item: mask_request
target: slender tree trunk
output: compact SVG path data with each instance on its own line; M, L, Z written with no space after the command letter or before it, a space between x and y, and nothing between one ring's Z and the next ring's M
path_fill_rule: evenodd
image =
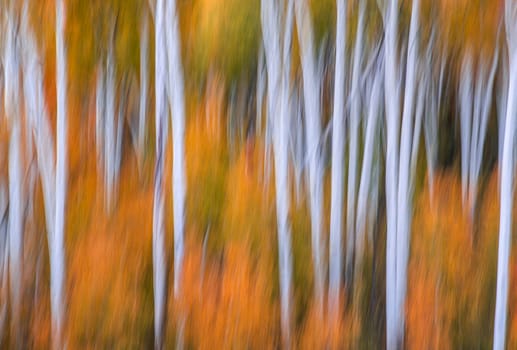
M57 100L56 173L56 188L55 233L51 243L50 259L51 271L51 299L52 321L52 340L54 349L60 349L63 345L63 318L65 266L64 247L65 217L65 207L67 183L67 105L66 96L67 92L66 59L66 52L64 40L65 12L64 0L57 0L56 7L56 42Z
M167 0L166 5L166 30L165 34L166 40L168 58L169 90L169 98L172 115L171 116L173 148L172 183L173 201L174 235L174 296L177 300L181 294L181 286L183 271L183 261L185 241L184 235L185 233L185 204L186 190L185 167L185 115L184 84L182 67L181 48L181 37L179 29L179 19L176 7L176 0ZM178 315L178 324L177 347L182 349L183 343L184 315Z
M332 122L332 159L331 182L332 189L331 200L329 252L329 280L328 303L328 313L331 321L335 322L339 314L340 306L339 296L341 284L342 268L342 227L343 193L344 152L345 124L345 78L346 57L345 52L346 30L346 16L347 0L337 0L336 49L335 77L334 86L334 100Z
M11 309L11 328L16 343L21 343L20 320L23 265L22 267L23 247L23 210L24 196L22 184L23 179L22 164L23 158L21 152L22 138L19 102L19 42L16 27L18 22L11 8L7 11L6 22L7 32L4 47L5 85L4 102L6 115L9 128L8 175L8 193L9 201L7 234L8 256L9 286Z
M514 143L516 123L517 103L516 97L517 91L517 4L511 0L507 0L505 9L507 38L510 59L509 62L510 70L508 92L508 97L505 122L503 151L502 154L501 177L499 241L498 254L497 279L496 304L494 331L494 342L493 349L498 350L505 349L507 309L509 282L509 259L511 247L512 217L513 201L514 169Z
M166 49L166 45L164 33L164 0L157 0L155 14L155 101L156 105L155 109L156 117L155 121L156 143L156 150L154 184L153 223L153 275L155 348L160 350L163 346L164 330L167 300L166 284L166 262L164 216L164 163L166 154L167 134L168 126L167 119L166 92L166 83L165 79L167 72Z
M400 346L404 338L405 312L405 301L407 286L407 266L409 255L409 245L411 229L411 210L412 184L414 176L412 169L412 154L416 154L419 142L414 140L420 137L419 126L415 127L419 121L415 116L415 97L417 92L416 83L418 60L419 41L418 34L420 12L419 5L419 0L414 0L412 4L412 11L408 42L406 77L404 96L404 105L402 119L399 159L398 184L397 205L398 203L397 216L396 259L396 298L397 342Z
M298 38L300 45L306 124L306 135L309 191L311 219L311 235L314 275L315 303L319 315L323 315L324 277L322 226L323 194L323 168L321 158L321 134L320 105L321 83L315 55L313 29L310 16L309 7L306 0L297 0L295 4Z
M347 283L350 288L354 284L353 280L359 278L362 261L364 236L362 232L356 232L357 178L359 163L358 159L359 129L361 118L361 75L363 55L363 41L365 6L364 2L360 2L359 15L356 38L354 49L354 58L352 72L352 79L350 99L350 116L349 161L347 197Z
M268 87L267 92L267 121L272 124L273 149L275 166L276 203L279 264L279 277L280 293L282 340L285 348L290 348L291 308L291 297L292 261L290 230L288 218L289 207L288 148L289 133L288 122L288 115L290 88L289 74L293 19L293 0L288 0L285 19L285 29L283 39L281 32L281 22L284 5L283 0L279 3L274 0L261 0L261 18L263 37L263 42L266 61Z
M177 298L180 292L184 249L184 207L186 191L184 143L185 125L185 115L184 86L181 56L181 38L179 30L179 22L175 0L167 0L167 8L166 10L167 18L171 22L166 22L168 30L165 32L166 38L168 58L169 86L169 97L172 114L171 119L173 135L173 167L172 171L173 177L173 205L174 227L174 294Z
M400 94L399 90L398 47L398 0L389 0L384 16L385 34L385 95L387 134L386 163L386 201L387 221L386 256L386 342L388 350L396 349L400 340L399 314L396 305L396 255L397 233L397 191L399 136L399 127L400 111L399 104Z

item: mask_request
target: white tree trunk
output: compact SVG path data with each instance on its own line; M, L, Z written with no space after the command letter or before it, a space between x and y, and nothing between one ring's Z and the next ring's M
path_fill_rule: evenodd
M168 57L169 89L169 98L172 114L171 118L173 137L173 169L172 167L174 232L174 295L177 297L180 291L184 250L184 207L186 191L184 143L185 120L184 84L183 77L181 55L181 38L179 30L179 22L175 0L167 0L167 7L166 9L167 19L171 21L166 23L166 40Z
M56 7L56 44L57 98L56 173L56 182L55 189L56 197L55 226L54 224L55 233L51 243L50 255L51 285L52 334L53 347L57 349L62 347L63 338L62 340L64 293L65 265L64 248L65 212L65 207L67 183L67 105L66 96L67 92L66 59L66 51L64 41L65 9L63 0L57 0Z
M397 38L398 32L398 0L390 0L384 15L385 35L385 95L387 134L386 163L386 200L387 222L386 255L386 323L387 349L392 350L397 348L401 331L399 327L398 312L396 306L396 261L397 227L397 195L399 132L399 100L400 96L399 87L398 56L397 58L398 44Z
M414 175L412 168L412 154L416 155L419 141L413 142L413 138L419 138L419 125L414 132L415 108L416 82L419 44L418 34L419 22L419 0L414 0L412 4L412 11L408 42L405 91L404 96L404 106L402 118L398 180L397 215L396 260L396 301L397 343L402 342L404 335L405 313L405 301L407 282L407 266L409 254L409 245L411 226L411 206L412 186Z
M20 323L22 276L23 238L23 210L24 196L22 184L23 180L21 146L22 142L19 100L19 43L16 30L16 22L12 11L8 11L6 29L7 31L4 46L5 85L4 100L5 110L9 128L8 175L8 192L9 200L7 238L8 249L9 283L11 310L11 328L18 333ZM19 337L19 333L14 336Z
M288 219L289 209L288 147L289 143L289 114L288 116L290 88L289 74L293 16L293 5L292 0L288 0L284 35L282 39L281 22L284 5L283 0L279 3L274 0L261 0L261 20L268 81L267 98L267 122L272 124L273 149L275 166L276 206L278 233L279 275L281 314L282 340L285 347L290 347L290 337L292 260L290 230Z
M337 0L336 51L334 94L332 124L332 156L331 185L332 189L331 198L330 228L329 249L329 276L328 309L329 316L334 322L339 314L340 307L339 294L341 285L342 265L342 226L343 192L344 150L345 126L345 78L346 57L345 53L347 0Z
M459 84L460 106L460 117L461 145L461 168L462 190L462 195L463 203L465 204L467 200L467 195L469 180L469 166L471 145L470 145L472 105L472 60L469 52L467 52L463 60L461 71L461 76Z
M517 105L517 25L517 3L507 0L505 8L505 14L508 48L510 60L509 61L510 70L508 93L504 133L504 140L502 156L501 177L499 242L498 253L497 280L496 303L494 331L494 343L493 348L496 350L501 350L505 348L507 309L509 282L509 259L511 244L512 221L514 173L514 151Z
M357 214L357 222L356 232L366 232L366 223L368 210L373 208L368 208L369 198L373 195L371 186L374 163L374 157L376 145L376 137L378 134L378 120L380 113L382 94L382 90L380 72L375 75L371 90L371 94L369 102L368 115L366 121L367 125L364 149L364 154L361 171L361 177L358 195Z
M298 38L300 48L303 83L304 101L306 122L305 126L306 136L309 192L311 217L312 249L313 258L315 298L316 307L320 316L323 312L324 282L323 248L322 229L323 191L322 181L323 177L323 168L321 158L321 131L320 110L321 84L315 56L313 28L311 21L309 7L306 0L297 0L295 4Z
M164 164L166 153L168 122L166 100L166 83L165 79L167 72L166 50L164 18L164 4L163 0L157 0L155 14L155 104L155 128L156 136L154 188L153 219L153 280L154 302L154 314L155 348L160 349L163 345L163 336L165 319L167 294L166 289L166 260L165 243L164 220Z
M176 0L167 0L166 3L165 39L167 47L168 69L168 85L169 101L172 114L171 116L173 149L172 181L173 201L174 235L174 295L177 300L181 293L181 285L183 268L185 219L185 202L186 190L185 167L185 147L184 143L185 125L185 113L184 86L181 53L181 37L179 29L179 19L176 7ZM179 329L177 337L177 348L183 348L183 339L184 319L183 315L179 315Z
M348 185L347 190L347 244L346 273L347 283L351 286L353 283L352 278L357 279L362 262L362 254L364 238L363 232L356 232L356 204L357 182L358 162L359 127L361 119L361 75L363 55L363 40L365 8L364 2L361 2L359 10L359 15L356 38L354 49L354 58L352 72L352 78L350 98L350 121ZM354 273L354 268L357 273L355 277L352 277Z

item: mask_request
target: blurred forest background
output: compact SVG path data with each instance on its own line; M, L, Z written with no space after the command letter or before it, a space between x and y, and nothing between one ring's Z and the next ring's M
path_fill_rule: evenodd
M277 348L282 346L274 171L266 165L265 118L257 119L267 108L257 103L257 89L262 43L260 0L177 0L185 90L185 162L186 166L185 249L182 298L176 300L170 285L165 327L165 348L172 348L182 325L186 348ZM64 337L68 348L148 348L154 345L152 229L155 163L154 0L65 0L65 43L67 50L68 183L65 216L65 306ZM468 51L474 62L491 62L498 47L502 45L503 0L421 0L420 38L424 44L434 36L433 56L447 62L438 118L437 158L433 186L429 186L425 150L418 152L414 190L405 318L405 347L412 349L433 348L490 348L492 343L496 285L499 220L498 124L495 89L489 115L475 208L471 211L462 203L460 123L458 119L459 89L463 56ZM292 343L294 348L385 348L386 208L383 179L379 181L379 206L374 212L373 240L365 249L363 265L352 289L341 287L342 306L338 323L325 322L314 304L314 272L311 251L311 216L307 191L297 191L294 183L288 185L293 267L292 284ZM49 348L51 343L50 281L44 203L41 183L34 173L35 155L23 152L23 187L28 197L24 210L21 328L14 329L9 311L3 320L0 343L7 348ZM106 200L107 190L96 149L96 78L110 55L110 42L113 48L116 111L122 116L120 172L111 202ZM19 17L26 3L42 69L44 92L52 134L56 134L56 13L54 0L0 1L0 8L10 6ZM336 27L336 4L334 0L309 0L316 47L324 63L321 97L321 120L324 130L330 122L332 113ZM165 156L165 224L169 285L173 282L172 140L169 136ZM517 260L511 255L507 348L517 348ZM373 49L383 36L382 17L376 0L367 0L363 45ZM323 237L328 242L331 191L330 136L326 136L323 156ZM0 180L3 196L7 195L9 128L0 108ZM351 60L356 36L358 0L348 0L346 55ZM135 133L141 102L142 73L147 76L143 148L138 148ZM298 37L294 33L290 77L292 82L302 79ZM409 28L411 1L400 0L399 29L401 38ZM8 309L9 293L3 283L2 304ZM428 62L431 70L439 71L439 59ZM497 71L496 86L505 73ZM290 165L289 175L295 177L295 169ZM322 259L328 262L328 246ZM184 315L183 324L175 315ZM144 40L149 44L142 54Z

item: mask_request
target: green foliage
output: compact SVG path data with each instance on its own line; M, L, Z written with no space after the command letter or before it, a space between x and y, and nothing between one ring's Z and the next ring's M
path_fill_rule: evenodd
M293 269L293 283L295 299L295 320L297 327L302 325L309 311L313 294L313 269L312 260L310 222L310 214L308 210L308 202L305 201L298 206L293 202L291 214L292 230Z
M320 44L323 39L327 36L331 35L335 32L336 14L336 0L309 0L310 9L313 19L314 30L316 43Z
M113 38L114 44L117 77L121 77L124 73L138 70L139 54L139 47L141 18L147 14L147 3L137 0L119 0L107 1L67 0L66 38L70 80L72 86L85 94L96 76L95 72L97 64L104 64L110 39Z
M222 73L227 83L233 82L240 76L250 77L255 73L261 35L260 22L260 0L199 0L193 5L190 25L188 30L190 39L186 65L193 76L196 80L203 81L209 71L214 69Z

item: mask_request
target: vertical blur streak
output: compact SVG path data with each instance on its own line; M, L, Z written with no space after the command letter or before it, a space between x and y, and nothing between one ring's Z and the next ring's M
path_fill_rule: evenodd
M65 217L65 207L67 180L67 115L66 87L67 81L66 72L67 68L66 63L66 56L64 40L64 32L65 16L64 0L57 0L56 7L56 40L57 102L56 169L56 188L55 234L51 243L50 259L51 271L51 298L52 320L52 339L54 349L62 348L63 299L64 301L63 288L65 270L64 261L64 239Z
M426 153L429 190L431 201L433 197L433 192L434 174L437 160L438 130L438 114L440 110L441 94L442 93L445 65L445 59L440 58L440 66L439 79L436 84L432 78L432 66L424 69L428 76L426 88L426 106L424 116L424 136ZM430 42L426 53L425 62L432 62L433 56L433 50L435 47L436 27L433 26Z
M96 133L95 131L96 139L97 170L98 175L103 173L103 168L102 164L104 157L104 141L105 127L104 123L105 113L105 103L106 95L105 90L104 71L103 64L99 64L97 69L96 86Z
M4 179L0 179L0 184L0 343L5 343L4 337L7 335L7 322L8 300L7 301L8 293L8 193L6 193ZM5 47L0 44L0 48L4 50L0 56L0 99L6 91L5 67ZM4 103L0 103L0 122L2 122L5 115ZM5 27L1 26L0 28L5 31ZM4 11L6 10L2 7Z
M265 61L263 49L263 46L261 46L259 52L257 71L256 99L256 130L257 136L260 136L262 128L263 107L263 103L265 92L266 79L265 74Z
M421 84L417 89L417 94L415 104L415 122L413 130L413 135L410 153L409 172L410 173L408 193L409 201L409 205L411 205L411 199L412 199L415 182L415 173L419 148L422 125L422 121L424 112L426 87L429 85L429 77L422 71ZM409 219L408 225L409 235L411 228L411 222L412 220L411 209L410 207L408 215ZM409 236L407 241L409 245Z
M499 164L502 164L503 153L504 143L505 121L507 105L508 95L509 74L508 61L508 56L505 54L502 55L501 70L500 81L498 85L497 104L498 130L498 160ZM501 177L501 171L500 174Z
M291 87L292 92L291 107L291 132L290 132L292 152L293 172L295 192L297 204L300 204L301 194L302 173L304 166L304 157L305 159L304 148L302 110L302 101L299 90L295 85Z
M478 79L476 89L476 97L474 113L475 127L475 131L472 136L471 166L469 179L471 183L469 192L470 200L470 216L474 215L475 204L478 190L478 180L480 173L483 157L484 145L486 136L488 120L492 103L493 88L499 55L499 49L496 45L491 67L488 67L482 62L478 68Z
M5 343L5 339L7 332L6 323L7 325L7 316L8 302L7 298L8 294L8 259L7 222L8 200L5 190L4 184L0 182L0 343Z
M137 157L139 164L139 170L142 171L144 154L146 127L147 101L148 85L148 42L149 38L148 27L148 18L147 14L144 14L140 40L140 90L139 111L139 115L137 143Z
M106 66L106 114L104 120L104 150L105 154L104 159L104 183L106 208L109 212L112 208L113 196L113 188L115 180L115 174L116 132L115 126L116 122L116 103L115 80L114 43L114 38L111 33L108 45L107 59Z
M386 165L386 202L387 224L386 255L386 345L388 350L392 350L397 348L399 332L396 305L396 253L397 231L397 209L398 205L396 195L398 172L398 144L399 122L399 102L400 94L398 89L397 44L398 0L390 0L383 11L385 40L385 95L387 132Z
M420 10L419 0L413 0L407 51L406 76L404 96L404 102L402 119L399 161L397 204L397 227L395 263L396 276L395 297L395 316L397 327L397 342L403 341L404 333L405 313L404 313L407 282L407 266L409 255L409 247L411 220L411 212L410 208L411 190L414 174L411 170L413 167L411 163L412 153L416 154L417 150L412 147L414 138L419 138L419 125L415 130L413 123L415 116L415 105L416 83L419 43L418 33ZM420 142L415 142L416 149Z
M322 182L323 176L323 170L321 158L321 129L320 120L321 76L318 70L317 60L315 56L313 28L308 4L306 0L296 0L295 4L298 38L300 45L304 100L306 123L306 135L309 193L310 201L312 250L313 258L315 299L318 315L322 315L323 309L324 281L322 226L323 194Z
M290 230L288 219L289 206L288 181L288 144L289 132L288 125L289 71L289 60L291 49L293 10L293 1L289 0L287 6L286 22L283 41L281 37L281 21L284 2L279 3L274 0L261 0L261 19L264 50L266 59L267 77L268 86L267 91L267 120L272 123L276 197L276 206L278 231L279 277L281 309L281 321L282 339L285 348L290 348L290 309L292 266Z
M459 84L460 106L460 117L461 145L461 168L462 190L462 198L464 205L466 201L469 180L468 177L469 173L468 171L469 167L470 151L471 118L472 110L472 61L470 51L468 51L463 59L461 71L461 76Z
M113 159L113 163L112 183L110 188L111 194L111 201L110 205L113 206L114 197L118 192L118 187L120 171L122 157L123 125L127 107L128 103L127 99L127 95L123 92L119 98L118 110L116 116L114 119L116 123L114 132L113 136L115 144L114 151ZM121 86L126 85L122 81ZM121 89L124 91L124 87Z
M470 153L469 166L468 170L469 174L468 195L467 194L469 209L471 215L474 208L474 198L477 186L477 174L475 168L476 160L478 152L478 138L480 130L480 126L481 96L482 92L486 89L483 85L484 83L483 77L485 68L483 63L480 59L478 63L476 75L474 78L473 97L472 122L470 140Z
M48 240L51 243L55 234L54 222L56 206L54 142L48 117L48 112L45 102L43 86L43 79L39 54L33 33L29 26L29 15L26 1L24 8L22 22L22 29L24 34L23 61L23 84L27 119L35 141L37 165L40 174L44 206L45 218Z
M508 44L510 73L509 79L508 98L506 112L501 173L500 216L497 276L496 308L495 313L494 338L493 348L496 350L501 350L505 348L505 344L507 309L508 290L509 286L508 277L510 246L511 242L513 197L514 153L515 121L517 110L516 99L517 77L517 3L511 0L507 0L505 6L505 15L507 39Z
M184 144L185 132L185 117L184 84L182 68L181 51L181 36L179 30L179 20L177 12L175 0L167 0L166 5L166 17L169 21L165 27L167 29L165 33L168 57L168 71L169 101L172 114L171 116L173 144L172 184L173 198L174 238L174 296L176 300L180 297L183 267L184 245L184 222L186 189L185 170L185 148ZM177 343L176 345L178 349L183 349L183 338L184 320L183 315L179 315L178 323Z
M104 186L106 207L109 212L112 208L113 194L113 187L115 183L115 174L116 164L115 160L116 146L116 136L115 125L116 121L115 110L115 78L114 55L114 37L110 35L108 46L106 69L106 85L105 89L106 95L105 99L106 113L104 117L104 127L102 133L104 137Z
M352 68L352 75L350 99L350 104L349 153L349 164L347 194L347 246L346 281L349 286L353 286L353 280L359 278L359 271L362 259L363 239L363 232L356 232L356 191L358 160L359 125L361 118L361 85L360 87L363 55L363 42L365 7L364 2L361 2L359 9L359 15L354 48L354 54Z
M492 102L492 92L498 60L499 50L496 46L491 66L487 67L484 62L480 59L477 66L477 70L475 79L473 79L474 74L472 66L472 53L467 51L462 69L462 77L459 87L460 102L461 146L462 154L461 156L462 191L464 206L466 203L472 219L474 213L478 188L478 181L483 157L484 143L487 129L488 119Z
M154 188L153 219L153 280L154 302L154 314L155 348L160 350L163 345L163 336L165 319L166 297L166 268L164 218L164 162L167 140L167 113L165 95L166 58L164 28L164 5L163 0L157 0L155 11L155 89L156 106L155 108L156 118L155 122L156 142L156 150Z
M8 162L9 192L8 246L9 254L9 277L11 304L11 324L17 335L20 325L22 270L23 212L24 199L22 186L21 127L19 104L19 73L18 42L15 18L11 8L7 15L7 30L4 57L6 83L4 101L10 132Z
M368 213L368 200L369 196L374 196L376 191L371 188L371 184L373 181L373 173L375 149L375 137L378 132L377 126L382 95L382 84L381 75L379 71L380 67L377 67L376 73L373 74L373 81L370 98L368 105L368 113L366 121L367 124L364 149L364 155L361 172L361 179L358 194L358 202L357 206L358 212L356 232L364 234L366 226L366 217ZM371 201L373 205L377 201ZM372 207L370 211L374 211Z
M291 302L286 299L291 299L292 261L292 252L290 236L290 230L288 222L289 198L288 151L290 103L291 90L290 77L290 71L293 19L293 0L288 0L287 5L283 41L280 86L280 93L281 99L277 105L279 108L279 115L273 123L273 137L275 169L278 165L279 169L278 174L275 170L275 186L279 191L276 196L280 196L279 202L282 209L282 229L283 235L281 245L278 249L282 252L280 257L282 269L281 276L284 286L284 292L282 296L282 304L286 306L283 313L285 328L285 333L284 342L285 348L290 348L291 343L290 334L291 309L290 308ZM280 33L278 38L281 38Z
M51 127L48 120L48 113L45 105L41 69L38 62L39 57L33 37L30 33L25 39L27 50L24 57L27 61L24 70L24 89L27 115L35 140L38 171L40 172L45 214L45 220L48 238L50 243L55 233L54 223L56 205L55 196L55 167L53 137L51 133ZM27 25L25 31L29 33Z
M332 121L332 159L331 182L332 189L331 200L329 251L329 276L328 309L329 318L333 322L337 321L337 317L339 314L339 291L341 283L341 265L342 257L341 253L342 245L342 216L343 194L343 176L345 116L344 110L345 86L345 74L346 60L345 51L346 29L346 16L347 0L337 0L336 49L335 77L334 86L334 101Z
M23 210L24 196L22 187L21 150L21 127L19 119L19 114L15 112L15 114L11 114L11 124L9 148L9 163L8 167L9 183L9 261L9 269L11 289L12 320L12 324L15 330L18 331L20 324L19 324L21 308L22 276L22 258L23 254L22 250L23 238Z
M166 40L168 57L169 89L169 97L172 114L171 119L173 135L173 167L172 171L173 175L173 205L174 227L174 296L179 297L184 250L184 207L186 191L184 149L185 118L184 87L181 58L181 47L178 16L176 10L176 0L167 0L167 8L166 10L167 18L171 21L167 23Z
M104 194L104 198L106 210L109 214L114 208L114 197L117 192L122 153L122 141L123 121L126 105L125 95L121 94L118 106L118 112L116 106L116 73L114 52L115 38L114 28L109 37L105 69L100 63L97 71L96 94L96 132L97 166L98 172L103 174Z

